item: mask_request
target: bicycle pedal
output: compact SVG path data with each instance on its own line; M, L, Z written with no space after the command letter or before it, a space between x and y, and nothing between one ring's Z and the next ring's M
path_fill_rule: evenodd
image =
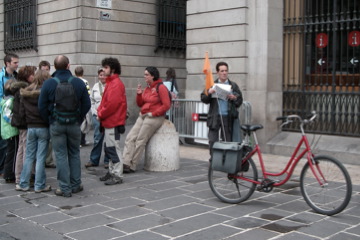
M257 188L258 191L263 192L268 192L272 191L273 187L273 183L274 185L276 182L276 181L269 179L264 179L261 183Z

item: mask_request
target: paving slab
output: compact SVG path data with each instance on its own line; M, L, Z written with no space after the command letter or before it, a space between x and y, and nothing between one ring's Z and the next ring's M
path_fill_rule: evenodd
M294 177L287 184L268 193L256 191L247 201L239 204L229 204L220 201L211 191L208 182L208 149L202 146L180 145L180 169L172 172L149 172L142 170L143 162L136 174L125 174L123 185L105 186L98 178L107 172L101 165L90 170L84 167L91 150L90 146L81 148L83 191L68 198L55 196L53 192L37 194L33 192L19 192L14 190L14 184L7 184L0 178L0 239L42 240L53 239L89 240L93 239L154 240L245 239L255 240L262 239L360 239L360 178L355 172L360 170L359 165L349 165L353 182L353 195L349 206L341 213L331 217L314 213L304 200L299 189L298 177ZM47 169L47 182L53 189L57 188L56 169ZM264 154L264 158L270 159L270 169L275 169L284 158L280 156Z

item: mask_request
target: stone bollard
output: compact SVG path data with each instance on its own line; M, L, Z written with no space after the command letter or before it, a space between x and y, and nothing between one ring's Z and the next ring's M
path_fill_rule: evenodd
M145 157L144 170L149 171L159 172L172 171L178 170L180 166L179 159L179 135L173 123L166 119L163 124L155 133L151 138L147 144L145 150Z

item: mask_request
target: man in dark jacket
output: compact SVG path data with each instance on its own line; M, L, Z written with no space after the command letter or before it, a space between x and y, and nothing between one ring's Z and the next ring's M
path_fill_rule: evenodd
M40 114L43 119L49 122L50 128L50 133L56 160L57 160L57 176L59 188L55 190L55 195L59 196L70 197L72 193L76 193L83 190L81 183L80 143L81 133L80 128L80 124L89 110L91 106L89 95L85 85L81 79L74 77L71 82L79 104L79 114L78 121L74 123L62 124L56 120L53 114L54 112L55 93L58 82L53 78L57 78L62 82L68 80L72 75L69 69L69 60L66 56L60 55L55 58L54 65L56 70L53 74L53 77L45 81L40 94L38 105Z
M219 141L219 128L221 131L221 137L223 141L233 141L233 131L240 131L240 129L234 130L234 123L238 116L238 109L241 105L243 101L242 94L237 84L233 82L228 79L228 64L224 62L219 62L216 66L216 70L219 78L215 82L215 84L223 84L231 86L231 92L227 96L227 101L216 97L216 90L213 88L205 89L206 92L201 92L201 101L206 104L210 104L209 110L207 118L207 125L209 128L209 134L208 132L210 155L212 152L212 148L215 142Z

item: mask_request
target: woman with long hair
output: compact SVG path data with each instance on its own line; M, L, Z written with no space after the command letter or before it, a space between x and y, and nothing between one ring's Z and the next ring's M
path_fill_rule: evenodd
M26 120L27 126L27 133L26 150L24 166L23 167L20 178L20 182L16 186L16 191L28 191L30 188L30 179L34 162L35 164L35 180L34 189L36 193L51 191L51 186L46 184L45 161L48 148L48 144L50 136L48 128L48 123L41 118L38 107L38 101L41 88L45 80L49 79L51 76L47 71L39 70L35 75L34 81L27 88L19 90L21 98L20 105L22 116Z
M170 109L171 100L167 90L159 76L158 68L150 66L145 69L144 74L144 79L147 85L146 89L142 89L141 85L139 84L137 89L136 100L137 105L141 108L139 115L134 125L126 137L124 151L124 167L123 169L124 173L134 173L138 164L146 145L155 132L160 128L164 121L166 112Z
M18 144L16 156L15 167L15 173L16 183L19 183L21 171L22 171L24 160L25 162L26 141L27 129L25 120L20 116L20 91L16 90L14 97L13 113L11 121L11 125L18 128L19 132ZM36 69L36 66L24 66L19 69L17 79L12 85L11 87L15 89L23 89L33 82Z

